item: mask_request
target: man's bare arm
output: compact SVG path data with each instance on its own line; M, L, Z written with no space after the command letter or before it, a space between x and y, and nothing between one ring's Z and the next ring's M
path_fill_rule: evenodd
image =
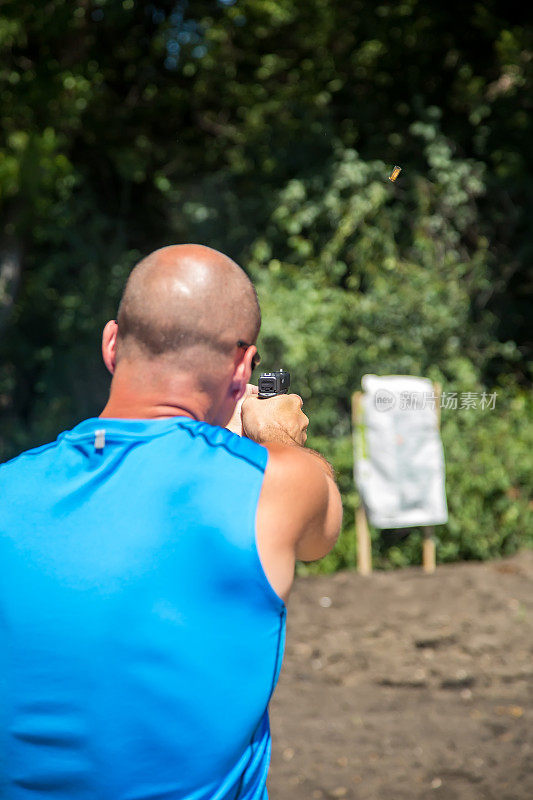
M267 446L270 455L260 513L263 525L282 529L285 540L291 541L297 560L312 561L321 558L331 550L337 540L342 520L342 503L331 465L318 452L304 448L308 420L301 410L302 400L296 395L282 395L268 400L260 400L254 397L247 399L243 407L243 427L245 435Z
M292 479L294 496L299 497L295 506L301 506L304 502L308 507L300 507L300 519L301 529L295 545L295 558L304 561L312 561L320 559L329 553L337 541L341 526L343 513L341 496L334 478L334 470L327 460L315 451L300 447L298 454L301 463L296 467L293 451Z

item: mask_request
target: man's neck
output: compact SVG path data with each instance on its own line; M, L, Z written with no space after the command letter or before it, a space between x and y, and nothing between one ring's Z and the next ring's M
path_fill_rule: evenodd
M185 416L197 420L203 419L193 409L182 404L160 403L144 403L136 401L132 403L117 403L110 399L99 416L103 418L153 419L166 419L179 416Z
M166 419L178 416L185 416L197 420L208 420L211 411L209 398L186 381L177 377L172 380L158 380L154 375L144 375L144 379L137 373L133 374L122 366L114 373L109 399L99 417L106 418L157 419Z

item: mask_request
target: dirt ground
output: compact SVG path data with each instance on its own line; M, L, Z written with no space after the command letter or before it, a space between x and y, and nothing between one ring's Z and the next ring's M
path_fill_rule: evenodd
M283 668L271 706L273 748L269 782L270 800L316 800L334 798L349 800L531 800L533 796L533 750L531 697L533 682L533 552L527 551L502 561L439 566L433 576L414 568L362 577L353 572L297 579L288 606L287 638Z

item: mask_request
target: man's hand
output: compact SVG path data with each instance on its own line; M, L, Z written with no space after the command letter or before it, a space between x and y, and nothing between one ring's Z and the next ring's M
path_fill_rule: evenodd
M250 396L246 397L242 406L242 420L243 434L254 441L261 444L271 443L294 444L302 446L306 443L309 420L302 410L302 398L295 394L284 394L266 399L260 399L256 396Z
M241 411L243 403L247 398L258 394L258 387L248 383L244 394L237 403L235 407L234 412L230 420L226 426L230 431L241 436L243 435L243 429Z

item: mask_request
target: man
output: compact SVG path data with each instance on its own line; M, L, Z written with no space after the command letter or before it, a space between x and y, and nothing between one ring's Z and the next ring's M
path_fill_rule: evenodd
M129 277L116 320L108 322L103 332L102 357L113 376L109 400L99 418L86 420L48 445L27 452L0 468L0 670L0 797L10 800L41 798L87 800L265 800L270 749L267 705L277 682L283 654L286 606L296 559L315 560L329 552L337 538L342 516L340 497L327 462L304 448L308 421L295 394L263 400L251 395L241 404L256 356L260 317L255 290L244 272L229 258L206 247L187 245L162 248L138 264ZM229 422L234 429L242 425L243 437L224 428Z

